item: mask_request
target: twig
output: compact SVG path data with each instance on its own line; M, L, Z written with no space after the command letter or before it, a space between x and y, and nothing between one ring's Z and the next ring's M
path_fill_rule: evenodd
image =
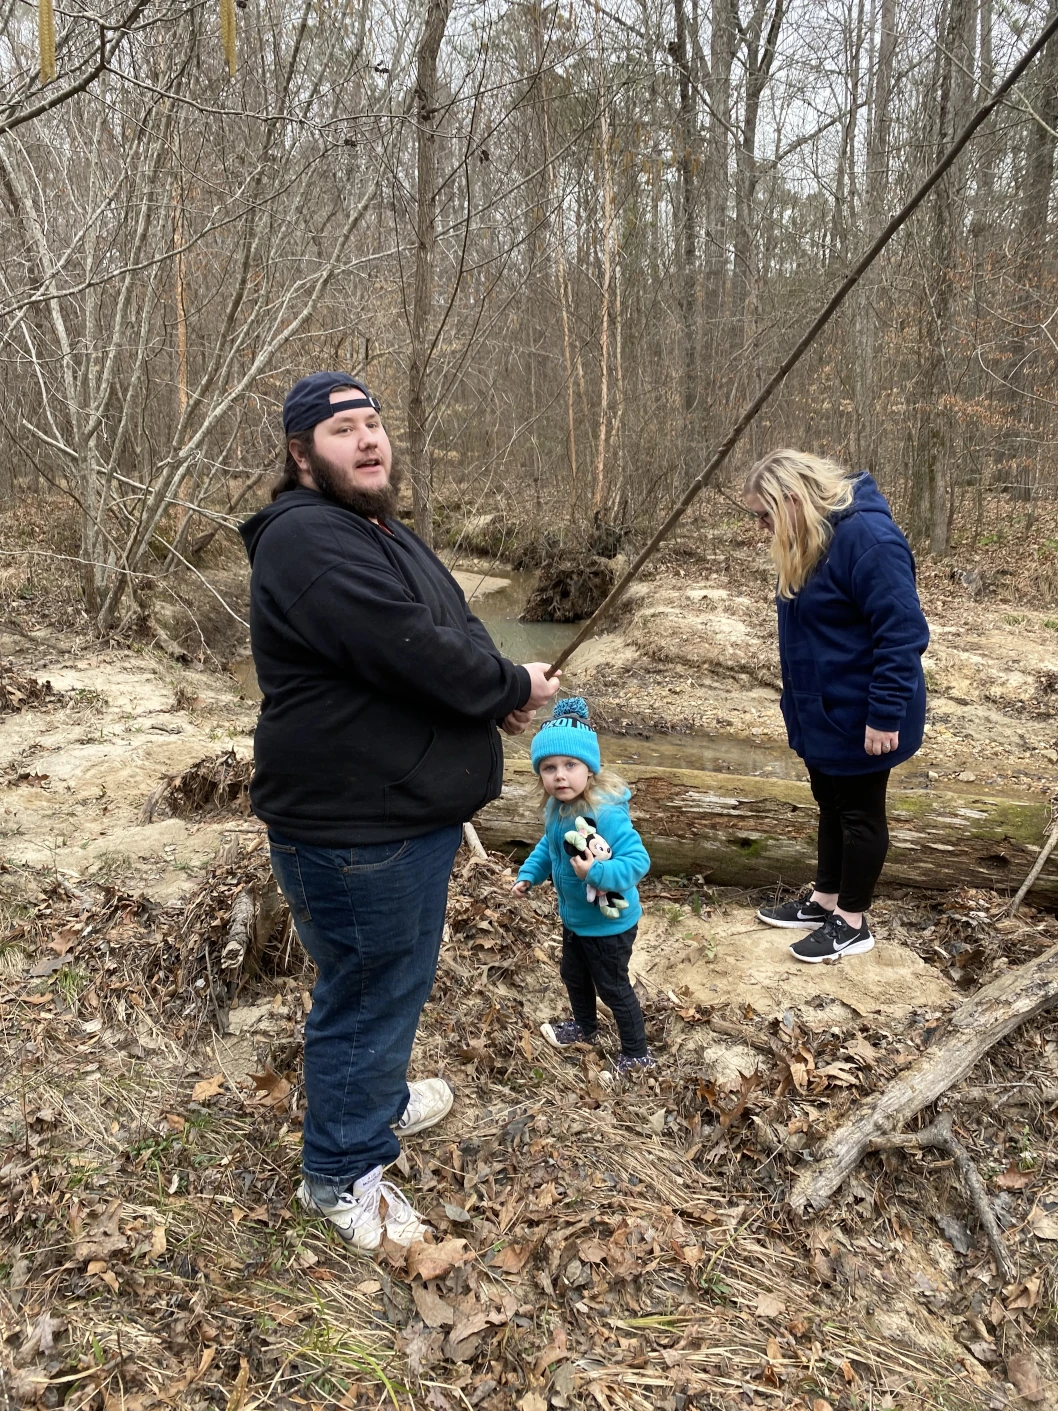
M953 1134L951 1114L943 1113L926 1127L916 1133L879 1137L871 1141L868 1150L875 1151L940 1149L951 1157L962 1179L966 1193L976 1212L980 1224L985 1233L998 1271L1006 1283L1012 1283L1017 1273L1007 1254L999 1227L991 1208L985 1187L969 1154Z
M1058 841L1058 821L1054 826L1038 855L1028 875L1009 905L999 911L998 916L1009 915L1014 915L1018 910L1027 893L1035 883Z

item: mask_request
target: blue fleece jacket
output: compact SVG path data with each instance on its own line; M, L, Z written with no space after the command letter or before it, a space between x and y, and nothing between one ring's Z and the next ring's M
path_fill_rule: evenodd
M622 933L638 922L643 914L635 884L649 872L650 858L630 819L628 804L630 793L626 792L594 810L582 800L569 811L562 811L550 800L545 811L545 834L519 869L518 880L537 885L550 877L555 886L562 923L573 933L590 936L604 936ZM607 861L596 860L584 880L578 878L564 847L564 834L573 828L576 816L594 818L597 832L610 846L613 856ZM620 892L629 905L616 919L604 917L597 906L586 900L587 883L602 891Z
M857 477L852 506L833 517L834 533L826 553L807 582L791 600L777 599L779 642L783 684L782 708L791 748L812 768L834 775L853 775L890 768L912 756L921 747L925 719L926 695L921 657L929 642L929 630L918 599L913 555L873 478L865 473ZM866 727L900 733L897 751L879 756L865 754L864 738Z

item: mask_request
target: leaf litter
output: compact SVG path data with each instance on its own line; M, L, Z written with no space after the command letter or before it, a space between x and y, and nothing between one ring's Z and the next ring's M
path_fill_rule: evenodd
M956 1178L928 1152L869 1157L828 1212L803 1226L784 1207L785 1191L827 1131L928 1047L944 1018L925 1011L894 1031L807 1007L767 1016L654 990L647 999L651 1043L663 1061L653 1077L607 1086L605 1052L585 1046L570 1057L545 1045L538 1024L562 1006L557 918L546 898L515 902L505 859L462 858L454 877L439 975L413 1057L413 1076L444 1072L458 1099L445 1123L404 1146L399 1172L437 1235L409 1251L386 1246L375 1261L350 1254L328 1227L302 1217L295 1203L304 1097L300 1047L313 977L257 839L224 856L185 904L162 907L112 886L44 880L34 909L14 926L25 967L0 990L5 1066L0 1088L0 1226L7 1276L1 1299L7 1394L14 1405L81 1408L366 1406L523 1408L898 1407L1039 1405L1052 1391L1055 1368L1047 1334L1056 1288L1052 1109L1058 1101L1058 1029L1043 1021L1000 1044L950 1098L1019 1265L1019 1282L1002 1288ZM890 903L886 924L939 970L959 958L968 916L996 914L997 901L979 893L924 909ZM1055 919L1026 913L1014 928L973 921L979 979L1055 940ZM754 1053L754 1070L708 1076L702 1057L720 1042ZM251 1045L247 1077L226 1067L221 1038ZM690 890L667 878L648 905L691 904ZM49 955L68 963L55 973L39 966Z

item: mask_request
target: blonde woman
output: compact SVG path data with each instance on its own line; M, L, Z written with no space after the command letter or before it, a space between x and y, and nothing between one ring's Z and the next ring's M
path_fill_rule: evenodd
M865 916L890 843L884 803L890 770L921 748L927 699L921 658L930 637L916 589L914 560L906 540L871 475L851 473L834 462L794 450L778 450L754 465L744 487L744 504L771 536L771 555L778 571L777 608L783 691L781 702L791 748L804 759L819 809L817 874L810 899L760 909L757 916L767 924L812 932L789 947L797 959L812 963L868 952L875 942Z

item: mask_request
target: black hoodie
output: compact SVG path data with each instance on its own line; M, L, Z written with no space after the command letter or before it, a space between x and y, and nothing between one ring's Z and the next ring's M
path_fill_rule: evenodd
M531 685L526 670L501 656L450 573L416 535L394 519L384 528L307 488L285 492L240 527L252 566L250 622L252 651L263 702L255 737L255 771L250 793L254 811L267 825L297 841L335 848L411 837L466 820L501 791L502 749L496 723L528 700Z

